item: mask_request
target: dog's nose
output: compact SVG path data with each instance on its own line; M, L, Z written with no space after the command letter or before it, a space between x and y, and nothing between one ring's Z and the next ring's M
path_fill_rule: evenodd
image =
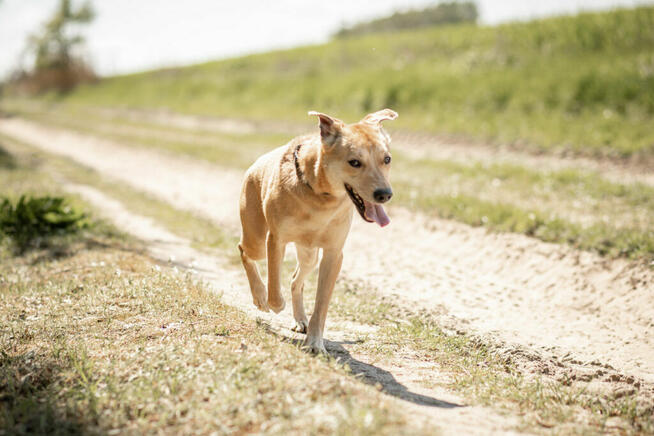
M391 198L393 194L391 189L390 188L386 188L384 189L378 189L374 191L373 196L375 200L376 201L380 203L384 203L391 199Z

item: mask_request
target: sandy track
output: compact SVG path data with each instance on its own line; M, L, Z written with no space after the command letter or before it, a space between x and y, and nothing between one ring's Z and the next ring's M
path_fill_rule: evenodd
M516 343L544 354L588 366L609 364L622 373L636 376L654 384L654 276L651 270L621 261L608 261L595 255L513 234L488 234L482 229L410 213L404 209L391 208L391 227L383 229L356 220L346 247L343 275L373 288L414 312L426 312L436 316L453 327L491 336L494 340L505 341L509 349ZM124 147L114 143L88 136L44 127L18 119L0 120L0 131L50 152L61 154L167 201L177 207L200 213L237 232L236 202L241 179L240 173L175 156Z

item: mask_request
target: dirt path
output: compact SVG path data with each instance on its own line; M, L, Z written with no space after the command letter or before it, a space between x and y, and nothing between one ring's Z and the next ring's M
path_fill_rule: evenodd
M330 328L330 341L326 344L329 351L352 369L353 374L361 375L366 382L373 384L379 383L388 395L398 398L398 406L414 420L425 421L439 429L439 433L455 435L464 434L518 434L513 429L519 425L517 418L498 414L488 408L466 405L463 399L442 388L426 388L417 381L420 372L428 371L432 373L432 379L439 369L422 361L420 365L408 358L399 356L372 364L370 356L350 353L339 344L354 341L363 329L370 330L371 326L332 322ZM148 218L133 214L125 209L120 202L88 186L65 183L66 190L80 195L98 211L121 229L145 242L150 254L161 262L195 274L213 289L221 294L225 302L240 309L254 319L263 319L277 335L299 339L303 336L296 334L288 328L295 323L288 310L277 316L260 312L252 305L245 278L239 269L218 254L209 255L191 248L191 242L169 232Z
M560 156L530 153L511 149L509 146L494 147L477 143L464 142L433 134L399 131L395 131L389 126L393 139L393 146L416 158L427 157L438 160L448 160L465 164L475 162L509 164L540 170L582 169L595 171L611 181L622 183L641 183L654 186L654 169L652 162L646 163L635 160L619 163L606 159L593 159L575 156ZM308 131L314 127L310 119L305 123L297 123L273 121L258 121L234 118L223 118L183 114L167 111L152 111L125 109L97 108L97 112L108 117L128 117L134 120L195 131L200 130L227 133L283 133Z
M609 364L623 374L632 375L654 384L654 323L653 272L622 261L608 261L595 255L513 234L488 234L483 229L409 213L405 209L391 208L392 223L388 228L380 229L356 220L346 247L343 275L349 279L363 283L412 311L430 313L455 329L477 332L497 342L504 342L508 354L518 345L563 362L582 367L590 377L611 382L615 378L598 369L604 364ZM87 136L44 127L18 119L0 120L0 131L50 152L61 154L167 201L179 208L193 210L236 232L238 228L236 206L241 176L237 172L174 156L123 147L117 144Z

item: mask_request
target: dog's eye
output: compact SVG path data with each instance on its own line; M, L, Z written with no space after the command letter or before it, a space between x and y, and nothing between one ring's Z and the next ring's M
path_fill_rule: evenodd
M391 158L390 156L386 156L384 159L384 163L387 164L389 164L391 162Z
M356 159L351 159L353 160L349 160L348 162L351 166L356 168L361 167L361 163L360 161Z

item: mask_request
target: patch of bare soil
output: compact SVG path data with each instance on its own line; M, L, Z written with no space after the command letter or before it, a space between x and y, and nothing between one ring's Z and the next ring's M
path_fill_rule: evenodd
M413 313L426 313L455 330L474 332L497 344L501 351L524 367L557 377L571 376L601 382L609 389L622 389L625 384L653 385L654 381L654 303L653 295L654 275L650 269L621 260L610 261L595 255L513 234L495 234L449 221L434 219L394 207L391 211L392 224L384 230L356 220L346 247L342 274L345 279L364 284ZM61 154L158 197L179 208L195 211L234 231L238 231L237 199L241 181L241 173L170 155L133 149L92 137L44 127L18 119L0 120L0 131L51 152Z

